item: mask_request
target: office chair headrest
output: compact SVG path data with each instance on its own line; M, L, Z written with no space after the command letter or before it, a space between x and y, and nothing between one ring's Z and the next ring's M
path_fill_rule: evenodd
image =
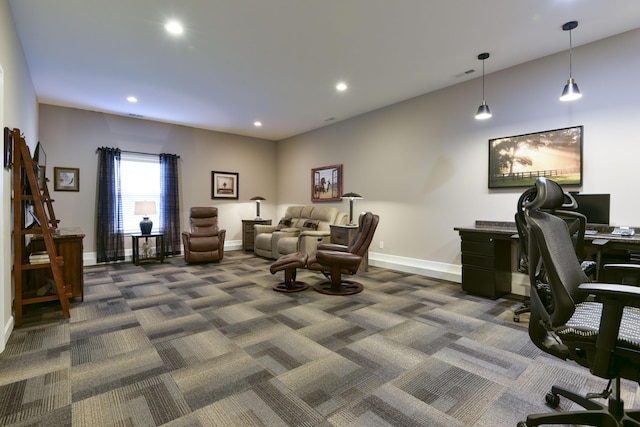
M543 177L538 177L535 183L535 196L527 202L525 202L525 208L529 210L534 210L543 209L547 210L564 209L574 209L577 207L577 203L574 198L570 194L563 191L561 186L554 181Z

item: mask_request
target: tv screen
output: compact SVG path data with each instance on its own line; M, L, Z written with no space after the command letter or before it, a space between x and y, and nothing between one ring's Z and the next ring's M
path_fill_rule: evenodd
M587 194L573 193L570 194L575 198L578 206L575 210L586 216L588 225L607 226L610 224L610 194Z

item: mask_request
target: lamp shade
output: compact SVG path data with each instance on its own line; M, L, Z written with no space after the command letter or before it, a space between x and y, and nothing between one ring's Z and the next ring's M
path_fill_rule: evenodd
M353 225L353 206L354 200L358 199L362 199L363 197L357 193L351 192L349 192L342 195L341 198L345 199L349 199L350 207L349 221L349 225Z
M148 217L150 215L154 215L157 213L156 209L156 205L154 201L136 201L134 208L134 215L143 215L143 218L140 223L140 227L142 235L147 235L151 234L153 223Z
M483 99L482 103L479 107L476 114L475 118L479 120L483 120L492 117L489 107Z
M254 219L258 220L261 219L260 216L260 205L261 201L266 200L264 197L260 196L254 196L249 200L256 201L256 218Z
M137 215L144 215L142 216L154 215L157 213L156 209L156 205L154 201L135 201L134 214Z

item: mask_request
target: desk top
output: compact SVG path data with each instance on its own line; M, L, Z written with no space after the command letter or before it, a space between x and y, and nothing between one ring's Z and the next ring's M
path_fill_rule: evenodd
M517 238L517 230L514 222L486 221L477 220L474 226L462 227L454 227L454 230L461 232L473 232L493 234L500 234ZM627 243L636 245L640 244L640 233L638 232L632 236L623 236L610 234L614 227L598 227L598 234L585 234L584 240L596 244L602 245L608 242L617 243Z

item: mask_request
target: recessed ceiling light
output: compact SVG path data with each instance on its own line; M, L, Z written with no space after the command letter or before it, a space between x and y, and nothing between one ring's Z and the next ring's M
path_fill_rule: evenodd
M169 20L165 25L165 30L171 34L176 35L181 35L183 32L183 28L181 23L175 20Z
M344 91L348 88L347 87L346 83L342 82L340 82L336 85L336 89L339 91Z
M262 122L258 121L255 121L254 124L255 127L260 127L262 126Z
M135 96L128 96L127 99L127 101L131 103L135 103L139 101L138 100Z

